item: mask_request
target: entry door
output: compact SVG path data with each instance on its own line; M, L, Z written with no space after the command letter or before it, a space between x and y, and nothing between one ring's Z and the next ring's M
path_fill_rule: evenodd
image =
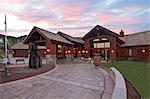
M105 49L103 50L102 51L102 59L104 60L108 60L108 55L109 57L108 53L109 55L108 50L109 49Z

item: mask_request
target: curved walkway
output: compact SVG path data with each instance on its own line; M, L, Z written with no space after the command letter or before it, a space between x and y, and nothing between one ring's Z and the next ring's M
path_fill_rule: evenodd
M69 64L67 65L59 65L59 68L55 69L56 70L52 72L50 71L44 74L27 79L22 80L2 85L0 85L0 99L101 99L104 89L104 77L101 69L97 68L94 67L94 65L88 64Z

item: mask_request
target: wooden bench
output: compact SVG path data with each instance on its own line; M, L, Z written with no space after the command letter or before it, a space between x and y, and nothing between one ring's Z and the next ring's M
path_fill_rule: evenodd
M25 60L23 59L16 59L16 65L18 61L19 62L23 62L25 65Z

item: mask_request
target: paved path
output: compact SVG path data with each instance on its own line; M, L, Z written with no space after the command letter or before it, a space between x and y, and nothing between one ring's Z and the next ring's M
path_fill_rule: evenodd
M100 99L102 95L104 88L104 79L103 74L101 70L94 67L93 65L89 64L69 64L67 65L59 65L59 67L53 72L49 72L45 74L31 78L23 80L8 84L2 85L0 85L0 99Z

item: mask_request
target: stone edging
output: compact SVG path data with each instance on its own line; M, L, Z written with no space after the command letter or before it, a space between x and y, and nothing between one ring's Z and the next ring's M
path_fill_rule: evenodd
M47 72L37 75L26 78L14 81L4 83L0 84L0 87L5 86L7 85L16 83L28 80L35 78L40 77L49 73L53 72L58 69L59 66L57 65L54 66L56 67L51 70Z
M115 83L114 90L112 95L112 99L127 99L127 93L125 81L123 76L122 75L116 68L112 67L111 70L114 72L115 76Z

